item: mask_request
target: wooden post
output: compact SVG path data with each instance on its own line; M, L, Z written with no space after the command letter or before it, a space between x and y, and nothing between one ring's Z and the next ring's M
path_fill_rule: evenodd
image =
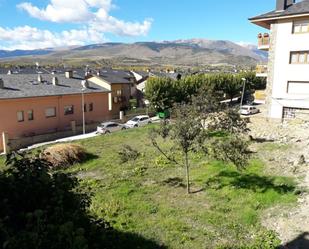
M3 148L4 154L6 154L10 153L9 142L9 138L7 133L3 132L2 134Z

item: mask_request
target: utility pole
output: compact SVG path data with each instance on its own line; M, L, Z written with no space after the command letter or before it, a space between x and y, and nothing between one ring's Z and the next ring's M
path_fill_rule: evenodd
M82 116L83 134L87 133L86 132L85 127L85 107L84 109L85 105L84 96L84 92L85 88L83 87L81 91L82 97Z
M243 83L243 87L241 100L240 107L242 107L243 103L244 95L246 84L246 78L242 78Z

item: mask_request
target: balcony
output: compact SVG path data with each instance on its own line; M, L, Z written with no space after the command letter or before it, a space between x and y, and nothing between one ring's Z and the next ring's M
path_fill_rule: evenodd
M258 36L258 49L268 51L270 46L270 38L268 33L261 34L261 32Z
M268 68L267 65L257 65L256 68L256 77L267 77Z

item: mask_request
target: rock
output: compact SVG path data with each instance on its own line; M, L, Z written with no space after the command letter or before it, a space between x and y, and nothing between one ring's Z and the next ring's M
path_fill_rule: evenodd
M301 155L298 160L298 165L302 165L306 164L306 160L304 156L305 155Z

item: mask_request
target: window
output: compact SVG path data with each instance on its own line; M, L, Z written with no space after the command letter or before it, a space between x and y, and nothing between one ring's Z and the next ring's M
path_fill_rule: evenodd
M70 115L74 114L74 106L72 105L68 106L65 106L64 109L64 115Z
M306 53L302 52L300 53L299 54L299 63L303 63L302 64L306 63L306 55L307 57Z
M23 122L24 120L24 112L22 111L18 111L17 114L17 121L19 122Z
M287 92L289 94L294 94L305 95L309 95L309 82L294 82L290 81L289 83L288 81Z
M118 124L114 123L112 124L110 124L106 127L111 128L118 127Z
M27 114L28 112L28 120L30 121L34 120L34 117L33 110L28 110Z
M291 64L299 63L298 62L298 54L294 52L292 53L291 54L291 58L290 61L291 59Z
M121 96L122 94L122 90L117 90L116 92L117 96Z
M87 106L88 105L84 104L84 112L87 112Z
M293 33L298 34L305 33L309 33L309 22L308 20L306 21L294 22L293 27Z
M55 117L56 117L56 108L54 107L49 107L51 108L47 108L45 111L45 114L46 118Z
M90 103L89 106L89 112L92 112L93 110L93 103Z
M291 52L290 55L290 64L309 64L309 51L294 51L296 52Z

